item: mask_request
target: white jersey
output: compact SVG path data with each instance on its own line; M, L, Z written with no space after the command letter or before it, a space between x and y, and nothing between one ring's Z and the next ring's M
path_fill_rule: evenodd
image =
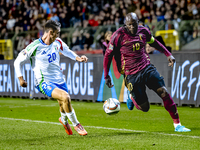
M79 56L69 49L69 48L60 38L56 38L56 39L51 45L47 45L39 38L28 45L25 49L20 52L14 63L15 69L17 76L18 77L23 76L22 69L23 64L28 60L30 60L31 66L35 76L35 81L36 85L40 84L44 81L47 82L51 82L59 84L61 84L65 82L64 75L63 77L63 72L60 66L60 57L59 52L60 52L65 56L70 58L75 61L77 56Z

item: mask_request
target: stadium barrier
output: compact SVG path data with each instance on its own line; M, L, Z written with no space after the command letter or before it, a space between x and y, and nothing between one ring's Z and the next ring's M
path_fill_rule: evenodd
M117 72L116 65L114 61L113 62L109 73L114 84L114 87L110 89L105 85L105 81L103 75L103 55L95 55L89 54L89 59L88 63L82 63L76 62L65 57L61 57L61 62L60 64L63 71L70 94L72 99L83 100L91 100L94 102L99 101L103 101L111 97L119 99L120 102L126 102L127 96L127 90L123 82L123 76ZM200 57L200 53L174 53L174 57L176 58L176 63L173 68L168 67L167 57L162 54L150 55L151 61L156 67L160 73L164 77L165 83L167 88L174 100L176 104L180 106L184 104L189 105L193 105L199 108L200 102L200 63L199 59ZM23 97L32 97L43 98L47 96L45 96L37 91L37 90L34 86L34 75L30 64L25 64L23 67L23 72L25 79L28 83L28 87L23 89L20 85L15 73L13 64L15 60L0 60L0 96ZM162 100L151 90L147 89L147 91L150 103L158 103L162 104Z
M13 49L12 42L9 38L8 40L0 40L0 54L4 56L4 59L10 60L13 59Z

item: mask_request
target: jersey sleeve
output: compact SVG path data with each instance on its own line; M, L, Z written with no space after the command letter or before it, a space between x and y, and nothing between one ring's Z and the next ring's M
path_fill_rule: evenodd
M146 28L144 28L143 31L146 36L146 41L147 43L151 42L151 38L153 37L150 31Z
M68 57L73 60L76 60L76 58L78 55L71 50L69 48L67 44L63 42L60 38L55 39L60 43L60 48L59 52L61 52L64 56Z
M120 47L118 47L118 43L120 35L117 31L112 34L114 35L112 35L109 43L106 50L103 63L104 73L104 78L106 79L108 75L110 67L110 66L112 59L113 56L115 51Z
M163 44L162 44L152 36L150 31L146 28L144 28L144 32L146 36L146 42L151 46L155 48L162 53L164 53L167 57L171 55L171 54Z
M15 71L17 75L17 77L19 77L23 75L22 70L22 66L27 62L29 62L30 58L35 55L38 45L35 43L33 42L31 43L24 49L20 52L14 62L14 65Z

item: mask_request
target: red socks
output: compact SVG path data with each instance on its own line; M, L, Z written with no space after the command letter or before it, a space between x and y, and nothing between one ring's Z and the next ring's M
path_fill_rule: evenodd
M166 95L166 96L162 98L163 100L165 109L169 112L170 115L173 120L174 123L176 124L180 123L179 116L178 114L176 105L173 100L169 94Z

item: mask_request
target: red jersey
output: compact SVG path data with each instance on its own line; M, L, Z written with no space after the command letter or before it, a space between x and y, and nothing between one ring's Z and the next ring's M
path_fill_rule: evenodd
M112 57L114 56L117 63L117 67L119 72L123 74L128 75L134 74L140 71L148 65L150 64L150 60L147 53L146 52L146 43L150 41L152 36L149 30L146 28L142 26L138 26L138 30L136 34L134 36L129 33L125 27L121 27L115 32L113 34L106 50L106 52L104 58L104 77L106 78L108 74ZM164 52L167 56L171 54L172 53L166 52L167 53Z

